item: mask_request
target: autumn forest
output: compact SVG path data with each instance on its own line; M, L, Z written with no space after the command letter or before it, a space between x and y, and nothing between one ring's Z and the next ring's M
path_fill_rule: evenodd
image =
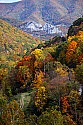
M64 37L58 36L58 35L51 39L47 41L42 41L33 37L9 24L6 22L0 19L0 125L83 125L83 16L75 21L73 23L69 28L67 35Z

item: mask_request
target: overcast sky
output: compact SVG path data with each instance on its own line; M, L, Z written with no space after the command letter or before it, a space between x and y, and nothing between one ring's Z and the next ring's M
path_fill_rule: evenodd
M0 0L0 3L9 3L21 1L22 0Z

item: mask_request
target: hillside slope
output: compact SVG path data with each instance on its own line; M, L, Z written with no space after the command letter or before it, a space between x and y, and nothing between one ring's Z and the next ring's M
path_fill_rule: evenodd
M70 28L68 32L68 36L67 38L58 36L55 36L54 38L40 44L30 51L29 52L30 48L34 47L34 44L33 39L36 43L35 39L13 27L7 23L1 20L0 27L1 32L0 33L1 41L0 47L1 45L0 52L0 61L1 59L0 66L0 125L10 125L14 124L25 125L33 125L31 124L40 125L55 125L53 124L60 125L83 125L83 69L83 21L81 17L80 19L76 20ZM73 28L74 27L76 32L74 32ZM29 42L26 44L27 40ZM16 63L16 65L13 64ZM18 62L16 61L19 60Z
M12 65L12 61L15 62L22 58L22 57L28 50L29 52L31 48L34 48L38 43L39 45L39 40L36 39L24 32L12 26L6 22L0 19L0 65L6 64L5 65L7 66L8 63L11 62L10 65Z

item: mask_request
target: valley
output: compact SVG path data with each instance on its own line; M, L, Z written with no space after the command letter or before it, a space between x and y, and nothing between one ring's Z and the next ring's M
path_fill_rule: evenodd
M21 0L17 2L5 3L0 3L0 125L83 125L83 0L25 0Z
M5 21L0 19L0 125L10 125L15 124L24 125L52 125L50 124L57 125L82 125L83 123L83 67L83 17L78 18L80 19L75 20L68 30L67 37L61 36L56 36L51 39L45 41L41 41L37 39L23 31L16 28ZM32 26L33 31L33 23L31 23L27 26ZM40 25L34 24L38 27L42 26Z

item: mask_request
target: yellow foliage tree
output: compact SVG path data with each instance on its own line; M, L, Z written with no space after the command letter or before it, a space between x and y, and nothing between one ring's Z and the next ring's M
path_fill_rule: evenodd
M36 60L43 60L44 58L44 54L42 49L36 49L30 54L34 54L36 58Z
M34 86L33 84L34 88L38 88L43 84L43 80L44 76L42 71L38 72L39 71L36 71L34 81L33 79Z
M39 111L41 111L45 105L47 100L47 92L45 87L44 86L40 86L42 87L39 87L35 97L35 104Z

